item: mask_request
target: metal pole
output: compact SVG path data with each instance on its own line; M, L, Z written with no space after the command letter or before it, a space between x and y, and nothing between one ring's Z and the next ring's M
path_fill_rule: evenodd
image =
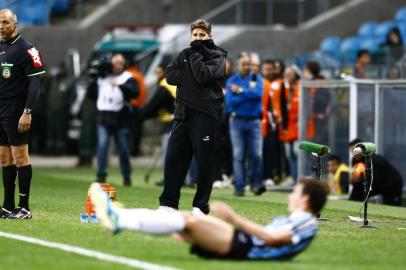
M349 141L357 137L358 117L358 90L357 83L355 82L351 82L350 84L350 88L349 117L349 125L350 123L349 132Z
M379 153L381 149L381 143L380 145L381 139L381 132L380 128L381 124L380 103L380 86L379 84L375 84L375 88L374 107L375 112L374 113L374 142L376 145L376 152Z
M238 24L242 24L243 20L243 10L242 1L239 1L236 5L236 19L235 23Z
M82 0L76 0L76 6L75 10L76 14L74 15L76 15L76 19L81 19L82 17Z
M304 109L305 108L304 103L304 88L301 83L300 85L299 83L299 117L298 121L299 137L299 141L304 140L305 136L305 123L306 115ZM298 176L303 176L305 171L305 164L304 160L305 158L305 154L303 151L299 151L298 158Z
M365 159L365 166L366 170L365 172L363 185L364 187L364 197L365 202L364 205L364 215L363 226L368 226L369 224L367 216L368 200L368 185L372 184L371 183L371 161L372 157L370 156L366 156Z
M297 25L300 25L304 20L304 0L299 0L298 2L297 19Z
M312 169L315 177L319 179L321 182L322 178L321 171L322 161L322 157L320 156L318 156L314 159L314 163Z
M273 10L274 6L273 8L274 3L273 0L268 0L267 3L267 19L266 24L268 25L272 25L274 23L273 14Z

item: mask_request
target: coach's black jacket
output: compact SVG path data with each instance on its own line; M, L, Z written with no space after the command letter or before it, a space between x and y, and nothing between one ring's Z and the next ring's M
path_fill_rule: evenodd
M182 119L184 116L184 106L211 116L217 119L218 111L223 104L224 95L221 86L222 83L225 79L225 69L227 52L214 44L213 40L196 40L191 43L191 47L184 49L173 61L167 68L166 78L168 83L177 86L177 93L176 97L177 107L175 111L175 119Z

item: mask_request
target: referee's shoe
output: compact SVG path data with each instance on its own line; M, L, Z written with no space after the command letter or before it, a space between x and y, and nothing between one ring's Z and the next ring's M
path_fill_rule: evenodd
M30 219L32 218L32 214L31 211L21 207L18 207L12 212L13 213L6 218L11 219Z
M7 219L13 214L13 212L1 207L0 205L0 218Z

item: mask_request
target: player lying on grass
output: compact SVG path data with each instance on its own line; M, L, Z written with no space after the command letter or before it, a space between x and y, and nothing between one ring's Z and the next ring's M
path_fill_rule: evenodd
M231 208L224 203L218 202L211 205L211 211L220 218L209 216L194 216L187 212L165 209L150 210L146 209L123 209L113 204L97 183L92 184L90 191L92 200L95 205L96 215L104 226L114 233L126 230L155 234L174 234L174 238L188 243L192 246L191 252L206 258L251 259L289 259L306 249L315 236L318 230L318 225L314 215L320 212L326 201L327 189L323 184L315 180L301 180L290 194L288 198L288 209L291 214L287 217L278 217L266 226L259 225L238 214Z

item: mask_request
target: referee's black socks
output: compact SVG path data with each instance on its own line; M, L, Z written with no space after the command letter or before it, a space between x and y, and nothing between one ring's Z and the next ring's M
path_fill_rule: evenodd
M7 209L9 211L13 211L15 207L15 201L14 201L16 177L17 173L17 169L16 165L11 165L2 168L3 178L4 195L4 199L3 208Z
M25 209L29 210L29 201L30 187L32 175L32 169L31 165L28 165L20 167L17 168L18 174L19 195L19 207L25 208Z

